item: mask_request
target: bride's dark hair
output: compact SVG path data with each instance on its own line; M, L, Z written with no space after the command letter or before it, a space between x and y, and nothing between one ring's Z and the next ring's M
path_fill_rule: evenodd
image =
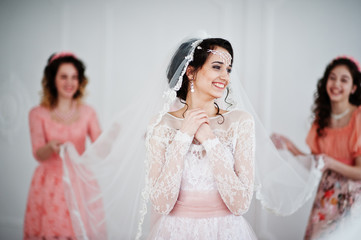
M194 51L193 60L189 64L190 67L191 65L196 73L204 64L209 56L210 52L207 52L207 48L213 50L217 47L221 47L227 50L232 57L231 64L233 63L233 49L229 41L221 38L209 38L203 40ZM191 47L192 43L197 39L191 39L183 43L182 43L174 55L168 68L167 73L168 83L170 83L180 64L184 60L192 46ZM183 77L182 85L177 92L177 97L185 104L187 93L188 93L189 81L187 74L184 74ZM232 105L226 101L229 93L229 89L227 86L225 100L228 105ZM217 115L221 115L219 112L219 106L215 103L217 110Z
M341 65L346 66L350 73L352 77L353 84L357 87L355 92L349 96L349 102L354 105L359 106L361 105L361 74L356 63L348 58L344 57L340 57L333 60L326 68L323 77L318 81L317 85L317 89L314 95L314 103L312 109L315 121L317 125L317 133L319 137L324 136L324 129L330 124L331 108L331 102L326 89L327 81L332 70L336 67Z

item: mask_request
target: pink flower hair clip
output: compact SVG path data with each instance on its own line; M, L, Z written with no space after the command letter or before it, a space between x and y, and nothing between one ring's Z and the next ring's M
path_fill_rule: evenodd
M50 59L49 63L50 63L57 59L64 57L72 57L76 59L77 59L76 55L74 53L66 51L64 51L54 54L54 56Z
M360 64L354 57L345 55L341 55L337 57L333 60L335 60L343 58L348 59L354 63L356 64L354 65L356 65L359 72L361 72L361 66Z

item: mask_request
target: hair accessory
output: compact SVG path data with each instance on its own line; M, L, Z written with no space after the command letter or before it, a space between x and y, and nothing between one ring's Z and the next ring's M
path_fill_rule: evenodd
M190 81L190 90L193 94L194 90L194 86L193 81Z
M197 50L198 48L199 50L203 48L201 46L197 46Z
M359 62L354 58L352 56L342 55L337 57L333 60L337 60L343 58L347 59L353 62L356 66L359 72L361 72L361 66Z
M71 52L63 51L64 52L60 52L55 54L54 55L50 60L49 63L50 63L57 59L64 57L72 57L77 59L76 55L75 54Z
M220 51L209 49L206 51L209 52L215 55L219 55L226 64L229 65L231 64L232 57L228 52Z

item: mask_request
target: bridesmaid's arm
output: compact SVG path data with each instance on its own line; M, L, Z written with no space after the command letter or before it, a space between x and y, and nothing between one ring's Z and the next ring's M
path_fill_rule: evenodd
M303 156L307 155L307 154L303 152L291 142L287 147L288 150L295 156L299 156L299 155Z
M51 140L44 146L39 148L36 152L36 159L40 161L44 161L51 157L54 153L58 154L60 150L60 147L62 143L56 140Z
M59 152L61 143L60 142L56 140L52 140L48 142L46 142L46 140L42 122L43 122L43 118L42 120L40 109L36 108L32 110L31 110L29 114L29 123L31 140L33 153L34 157L40 162L44 161L51 157L54 153L58 153Z
M91 110L91 114L89 122L88 130L88 134L92 142L93 142L98 138L101 133L101 129L100 126L96 113L92 108Z
M350 166L340 162L326 155L324 155L324 161L325 165L323 169L326 170L326 169L330 169L341 174L346 177L350 178L354 180L361 180L361 156L356 157L355 162L355 166Z
M291 140L284 136L283 135L274 133L273 135L272 133L271 139L277 149L283 149L285 148L289 151L295 156L301 155L303 156L307 154L303 152L291 141Z

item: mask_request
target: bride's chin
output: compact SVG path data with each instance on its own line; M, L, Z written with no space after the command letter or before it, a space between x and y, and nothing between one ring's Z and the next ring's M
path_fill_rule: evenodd
M224 94L224 90L220 92L216 94L215 93L215 98L221 98Z
M213 94L212 99L218 99L222 97L224 95L214 95Z
M223 91L211 91L206 94L212 99L215 99L220 98L224 95L224 91L226 90L221 90Z

